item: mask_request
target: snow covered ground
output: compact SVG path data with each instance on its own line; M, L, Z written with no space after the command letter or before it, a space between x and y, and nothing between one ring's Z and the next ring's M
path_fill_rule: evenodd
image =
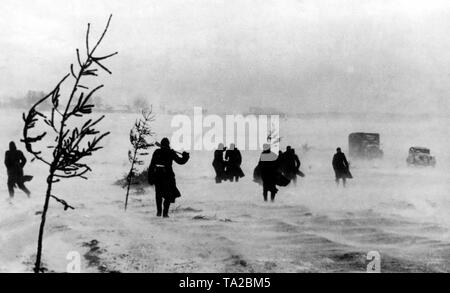
M64 272L68 263L67 254L73 250L81 254L82 272L366 272L366 254L373 249L381 254L381 272L413 272L450 271L450 190L449 119L439 118L415 121L355 119L350 117L331 120L325 117L303 120L294 118L281 121L281 134L285 143L295 147L300 156L306 177L299 180L298 185L281 188L275 203L262 202L261 187L252 182L252 171L258 159L258 152L243 151L243 169L246 175L239 183L214 184L211 152L193 151L187 166L174 166L182 196L171 208L171 219L155 218L154 189L133 190L127 212L123 210L125 191L113 183L127 171L128 130L138 115L122 114L108 114L102 126L113 132L104 142L105 148L93 156L91 163L93 170L87 181L74 179L56 185L55 194L63 198L77 209L65 212L57 202L51 203L45 234L43 262L50 271ZM35 161L26 166L25 173L36 176L28 185L32 192L31 200L18 190L12 205L7 202L6 169L0 173L0 272L32 272L38 228L45 189L45 168ZM331 158L337 145L347 152L347 135L354 131L375 131L380 133L385 156L381 161L364 162L352 161L353 180L349 181L348 188L336 188L331 167ZM1 110L0 114L1 152L6 151L10 140L19 141L23 124L19 112ZM437 168L408 168L405 163L408 148L414 145L428 146L437 158ZM159 139L170 134L170 116L158 116L154 127ZM306 153L299 152L304 142L313 148Z

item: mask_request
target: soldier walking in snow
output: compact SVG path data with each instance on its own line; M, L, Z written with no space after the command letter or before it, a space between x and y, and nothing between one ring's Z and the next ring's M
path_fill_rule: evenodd
M299 170L301 164L299 159L295 151L291 146L287 146L286 149L285 153L283 153L281 161L283 174L290 180L291 180L296 184L297 179L297 175L302 175L304 176L302 172L300 171Z
M227 179L228 179L232 182L234 181L238 182L240 177L244 177L244 174L240 166L242 162L242 158L241 154L239 150L235 145L236 144L230 144L230 149L228 149L225 153L226 168L225 171Z
M183 152L180 157L176 151L170 148L170 142L168 138L162 138L159 149L154 151L148 172L149 179L149 183L155 185L156 204L158 217L162 215L163 217L167 218L170 204L175 202L175 199L181 196L180 192L176 185L175 175L172 166L173 161L181 165L185 164L189 159L189 153Z
M30 196L30 192L24 184L25 180L23 172L23 169L27 161L21 150L17 150L15 143L11 141L9 144L9 150L5 154L5 158L4 162L7 169L8 179L7 183L10 199L14 198L14 187L16 186L20 189L25 192L28 197Z
M335 176L336 184L339 185L339 179L342 179L343 183L344 188L345 187L347 178L353 178L350 172L349 168L349 164L346 158L344 153L341 150L338 146L336 154L333 156L332 165L335 172Z
M257 167L259 175L261 179L263 187L263 197L266 202L268 198L269 191L271 195L271 201L275 201L275 196L278 190L276 187L277 183L277 177L280 175L279 170L279 160L278 155L272 152L269 144L264 144L263 151L260 156L259 162Z
M224 143L220 143L218 146L217 150L214 151L214 158L212 164L216 174L215 181L217 183L221 183L225 178L225 170L224 153L226 149L223 144Z

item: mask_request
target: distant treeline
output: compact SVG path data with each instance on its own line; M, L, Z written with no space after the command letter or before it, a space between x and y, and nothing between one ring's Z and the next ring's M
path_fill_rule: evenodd
M97 96L92 98L92 102L95 106L96 111L103 112L116 112L133 113L137 111L140 111L144 108L149 107L149 104L146 99L142 98L135 98L131 104L124 105L118 106L113 106L105 102L105 100L101 97ZM21 110L28 109L38 101L45 97L46 93L42 91L35 91L29 90L23 97L19 97L0 100L0 108L20 109ZM40 109L43 111L51 110L51 99L48 99L40 105Z
M319 118L336 119L345 119L370 120L379 121L390 120L403 121L420 120L424 120L438 117L443 118L448 118L448 115L440 115L425 113L396 113L366 112L346 112L312 112L310 113L300 113L288 115L290 117L294 117L302 119L315 119Z
M45 96L45 93L41 91L30 91L32 90L28 91L24 97L20 98L10 98L5 101L0 101L0 105L4 108L26 109L27 109ZM50 100L49 100L42 104L42 110L46 110L50 109Z

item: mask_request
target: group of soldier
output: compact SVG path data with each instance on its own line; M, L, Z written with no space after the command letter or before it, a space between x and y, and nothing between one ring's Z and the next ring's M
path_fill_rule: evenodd
M279 151L278 155L272 152L269 144L264 144L259 162L254 171L253 176L254 181L263 185L263 196L265 201L267 201L269 191L271 194L271 200L275 200L275 195L277 191L276 185L284 186L292 180L295 185L297 176L304 176L304 174L299 170L301 163L293 148L288 146L285 152ZM224 181L238 182L240 178L245 176L241 168L242 156L239 150L234 144L230 144L230 148L227 150L221 142L214 152L214 158L212 164L216 174L215 179L216 183L220 183Z
M259 183L263 188L263 199L267 202L269 193L271 201L274 201L278 190L276 186L286 186L292 181L296 186L297 176L304 177L304 173L300 170L301 162L293 147L287 146L285 152L279 151L278 155L271 150L271 145L267 143L263 145L263 150L260 156L258 163L253 172L253 181ZM228 180L237 182L244 174L240 166L242 162L242 157L240 152L234 144L230 144L230 148L228 151L221 142L214 153L214 157L212 165L216 173L215 179L216 183ZM332 164L335 174L335 181L338 186L341 179L345 188L347 178L353 178L349 169L349 164L341 148L337 148L336 153L333 157Z
M154 151L148 171L148 182L155 187L157 216L168 217L169 207L181 194L176 185L175 174L172 167L173 162L182 165L188 162L190 155L186 152L181 153L171 149L169 138L163 138L159 144L159 148ZM301 163L294 149L288 146L285 152L273 153L270 144L264 144L258 163L253 172L253 180L263 186L263 199L267 202L269 193L271 201L275 201L275 196L278 190L276 186L286 186L292 181L295 185L297 176L305 176L300 170ZM215 180L217 184L223 181L239 182L239 178L245 177L241 168L242 156L235 144L231 144L229 149L224 148L224 144L220 144L214 154L213 167L216 173ZM24 176L23 169L26 163L25 157L21 151L16 148L14 142L10 142L9 149L5 154L5 164L7 168L8 178L7 182L10 198L14 197L14 188L18 187L29 196L30 192L26 187L24 183L32 178L31 176ZM332 164L335 172L337 185L341 178L345 188L346 178L352 178L349 168L349 164L342 150L338 147L333 159Z
M217 150L214 151L214 158L212 164L216 174L215 179L216 183L220 183L228 180L232 182L238 182L240 177L241 178L245 176L241 168L242 161L242 157L241 153L234 143L230 144L230 148L227 150L221 142L218 146Z

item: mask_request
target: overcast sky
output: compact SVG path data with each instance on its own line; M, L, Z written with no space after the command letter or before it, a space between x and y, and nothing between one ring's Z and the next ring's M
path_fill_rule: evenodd
M450 1L377 0L306 0L302 1L286 0L154 0L123 1L111 0L0 0L0 97L24 95L28 89L48 91L68 69L69 64L75 60L75 47L83 48L86 23L91 22L97 34L104 25L110 12L114 15L110 31L101 50L106 53L117 50L120 54L108 63L113 75L104 79L106 88L100 94L112 104L123 104L137 96L145 97L153 104L163 103L188 107L199 106L220 110L229 108L238 109L252 105L277 106L281 109L295 112L348 111L410 112L415 113L449 112L450 82Z

